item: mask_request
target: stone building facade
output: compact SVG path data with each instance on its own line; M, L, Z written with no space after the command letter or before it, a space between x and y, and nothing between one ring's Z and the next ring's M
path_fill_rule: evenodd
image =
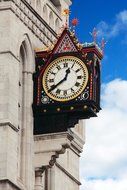
M65 18L61 14L62 10L68 8L71 4L71 0L1 0L0 3L0 190L59 190L64 188L64 190L78 190L80 185L79 174L79 158L83 148L84 140L82 124L81 123L75 128L63 133L39 135L33 136L33 115L32 111L33 95L33 81L32 77L35 70L35 55L34 50L38 48L44 48L51 45L57 38L57 34L62 26L65 22Z

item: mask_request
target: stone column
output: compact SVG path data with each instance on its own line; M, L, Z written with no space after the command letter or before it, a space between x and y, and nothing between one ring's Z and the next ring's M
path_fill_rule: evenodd
M50 190L55 190L55 168L53 166L50 170ZM60 180L62 180L61 178Z
M35 190L43 190L42 179L42 173L43 173L42 169L39 168L39 170L38 168L35 172Z

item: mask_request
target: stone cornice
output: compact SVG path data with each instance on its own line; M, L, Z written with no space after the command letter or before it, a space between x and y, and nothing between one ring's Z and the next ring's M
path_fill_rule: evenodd
M71 141L73 140L73 136L68 132L60 132L58 133L52 133L46 134L36 135L34 136L34 140L37 141L50 139L54 138L52 139L66 138Z
M26 25L35 35L44 45L47 45L47 42L53 43L54 39L58 38L57 37L57 34L55 32L42 18L29 4L26 0L8 0L3 0L0 5L0 10L10 10Z
M83 141L84 140L80 138L75 132L70 129L69 128L69 133L73 136L73 140L71 142L71 147L70 147L73 152L74 150L75 154L77 154L79 157L81 152L82 154L83 149L83 145L86 143Z
M71 130L66 131L68 132L53 133L49 134L51 133L47 134L35 135L34 138L35 141L41 141L51 139L60 139L67 138L69 140L71 144L70 149L74 152L79 156L80 156L80 154L83 150L84 141L77 135ZM39 153L41 152L37 152L35 153Z

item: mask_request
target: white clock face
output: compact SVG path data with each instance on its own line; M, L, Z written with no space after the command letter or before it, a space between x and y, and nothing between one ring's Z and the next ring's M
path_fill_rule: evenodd
M71 56L64 56L59 58L58 58L49 64L44 73L43 80L43 86L45 91L48 96L54 100L59 101L68 101L73 99L80 95L86 86L88 81L88 72L87 68L83 62L79 59L75 57Z

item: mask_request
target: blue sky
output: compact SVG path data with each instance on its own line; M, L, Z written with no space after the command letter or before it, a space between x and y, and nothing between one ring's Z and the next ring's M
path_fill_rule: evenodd
M92 40L90 34L88 33L92 31L94 27L97 27L99 31L102 22L104 22L108 28L107 27L107 32L111 32L112 28L117 24L118 20L118 15L122 12L127 10L127 0L111 0L107 1L103 0L95 0L91 1L79 0L73 0L73 3L71 7L71 14L70 19L75 18L75 17L79 19L79 24L76 29L77 36L78 36L81 42L88 41L88 42ZM101 37L105 37L106 41L108 41L105 48L105 56L103 61L102 62L102 80L103 82L107 82L113 79L114 78L118 78L127 79L127 53L126 55L127 49L127 23L125 24L124 22L124 25L118 32L111 36L106 35L99 35L98 40L99 43L101 39Z
M98 36L98 44L103 36L107 42L105 49L105 53L104 58L102 62L102 84L101 99L102 111L98 114L98 118L93 118L88 120L83 123L86 125L86 144L85 144L81 159L81 179L82 183L81 190L127 190L127 121L127 0L107 0L109 1L101 0L86 1L84 0L73 0L73 3L71 7L71 11L70 20L73 18L78 18L79 24L76 28L76 33L78 37L82 43L87 42L92 42L92 39L89 33L96 27L99 31Z

